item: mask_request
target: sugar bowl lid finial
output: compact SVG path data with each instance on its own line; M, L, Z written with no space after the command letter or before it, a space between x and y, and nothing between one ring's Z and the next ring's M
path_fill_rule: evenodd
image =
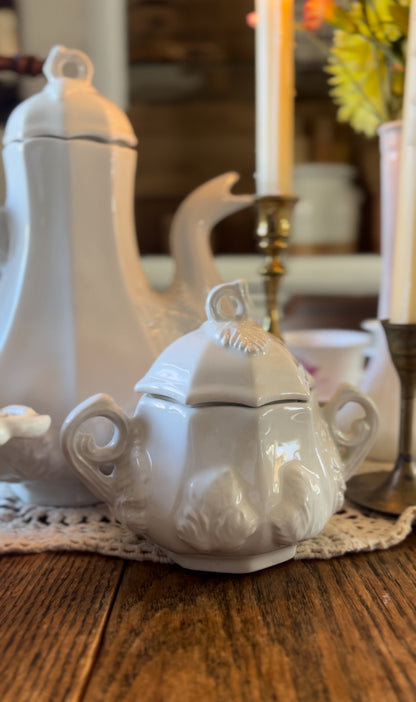
M207 320L199 328L180 338L165 349L144 377L136 386L137 391L167 397L182 404L231 403L255 407L278 401L307 401L310 396L310 387L307 373L281 341L267 332L258 324L252 320L251 313L252 306L246 281L242 279L217 286L211 290L206 303Z

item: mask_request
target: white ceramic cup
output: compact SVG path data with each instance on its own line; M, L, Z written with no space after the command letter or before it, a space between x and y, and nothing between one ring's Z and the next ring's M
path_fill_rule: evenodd
M358 385L364 368L365 360L371 340L371 335L363 331L336 329L309 329L305 330L292 330L284 332L283 336L286 344L291 352L302 364L314 379L314 385L319 401L326 402L331 398L341 383L349 383L353 385Z

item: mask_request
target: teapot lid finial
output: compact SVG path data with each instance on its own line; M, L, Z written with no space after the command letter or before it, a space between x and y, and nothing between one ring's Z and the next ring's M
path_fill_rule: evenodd
M48 56L43 65L43 72L49 83L55 79L72 77L74 79L84 81L88 84L91 84L94 72L94 67L89 57L81 51L73 49L68 49L59 45L55 45L50 51Z
M113 144L119 144L132 147L137 146L137 139L131 124L123 110L98 92L92 85L94 70L91 60L84 52L59 45L52 48L45 62L43 69L47 82L44 89L20 103L12 112L7 122L3 141L4 145L15 142L37 137L57 137L61 139L83 138Z

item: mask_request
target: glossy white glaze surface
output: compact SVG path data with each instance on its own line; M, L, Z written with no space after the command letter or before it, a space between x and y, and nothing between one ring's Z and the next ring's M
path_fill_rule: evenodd
M93 393L106 389L129 414L135 407L134 383L145 373L163 348L181 335L198 326L203 319L207 290L220 281L212 257L209 240L212 223L252 203L252 196L235 196L229 191L239 176L233 172L219 176L192 193L180 207L172 227L172 246L179 267L169 291L159 294L151 288L141 268L133 212L137 141L126 115L91 87L92 65L84 53L55 46L44 67L48 81L45 89L17 107L10 117L6 130L4 154L8 197L0 217L1 278L0 283L0 404L19 403L32 406L52 418L51 428L29 451L22 443L11 457L0 454L0 476L8 459L25 474L30 466L33 480L48 481L44 499L57 505L96 501L69 471L59 445L59 426L72 407ZM36 502L42 501L40 486L29 485L25 495ZM76 65L77 75L68 79L65 70L67 63ZM57 485L52 497L51 482Z
M142 531L188 567L203 568L203 557L207 555L207 569L227 570L227 556L232 559L232 572L250 572L255 561L261 568L284 557L281 548L292 547L299 541L316 535L342 503L346 480L364 457L374 439L377 426L377 414L371 401L350 386L343 386L322 410L314 394L308 391L303 368L293 361L303 385L303 397L296 396L298 386L293 372L294 392L270 402L247 405L226 400L220 384L213 384L218 396L217 401L197 404L182 402L170 395L171 385L163 389L161 378L157 394L144 393L131 420L108 395L94 396L73 410L65 421L62 430L63 451L88 488L111 506L115 516L135 531ZM237 299L236 318L232 323L232 313L226 312L227 321L215 321L223 330L228 341L223 345L224 335L214 335L220 355L208 354L205 360L221 375L223 367L243 356L248 364L260 356L266 374L286 377L287 367L268 352L272 344L260 347L227 342L241 338L241 325L250 325L259 336L271 337L246 318L244 282L238 281L213 289L207 304L223 291ZM82 433L83 422L97 416L107 417L114 424L114 435L106 446L97 446L91 435ZM345 433L338 425L338 412L349 402L358 403L364 416ZM174 375L179 339L164 352L165 366ZM204 332L212 340L212 330L206 330L207 323L201 329L186 336L185 343L192 349L193 338ZM286 359L289 351L279 343L281 359ZM165 364L171 353L171 365ZM247 376L239 379L244 385Z
M250 318L251 310L247 282L239 282L220 285L209 294L206 309L208 320L196 330L180 338L163 351L144 377L135 386L136 391L166 396L182 404L193 405L212 402L219 403L236 403L254 407L282 400L307 400L310 393L310 385L307 373L291 354L281 341L264 330Z
M87 137L110 143L122 143L133 147L137 145L137 138L125 113L112 102L99 93L91 84L94 72L94 68L88 56L83 52L57 45L51 49L43 67L43 72L47 80L45 87L38 93L19 104L12 113L7 123L4 138L5 144L15 141L21 141L35 137L48 135L67 139L72 138Z

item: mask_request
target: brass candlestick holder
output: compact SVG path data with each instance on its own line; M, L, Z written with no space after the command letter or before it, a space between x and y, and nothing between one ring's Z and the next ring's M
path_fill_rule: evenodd
M413 413L416 384L416 324L395 324L388 321L382 322L386 336L392 360L400 379L400 422L398 456L392 472L382 471L364 474L353 477L349 482L346 493L346 497L359 505L384 513L395 515L400 515L406 507L416 505L416 464L412 454L412 435Z
M291 220L292 210L298 198L292 196L271 195L260 197L256 200L257 212L257 223L256 230L258 250L266 257L260 272L264 279L267 313L266 329L274 335L281 338L279 319L278 293L281 280L286 271L283 259L288 247L291 228Z

